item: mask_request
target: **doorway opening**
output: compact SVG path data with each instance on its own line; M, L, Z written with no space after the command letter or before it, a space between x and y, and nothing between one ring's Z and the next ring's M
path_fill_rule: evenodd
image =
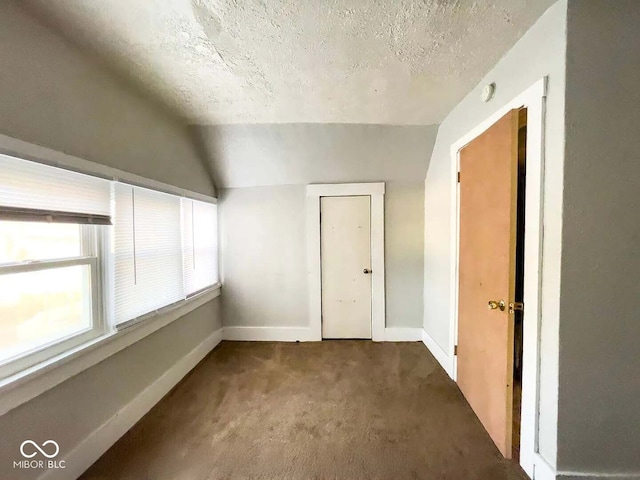
M516 249L515 296L515 303L523 306L524 296L525 235L526 161L527 117L527 109L522 107L519 111L518 126L518 147L517 216ZM520 458L521 410L522 402L522 372L524 340L523 317L523 309L516 309L514 313L513 392L512 460L519 462Z

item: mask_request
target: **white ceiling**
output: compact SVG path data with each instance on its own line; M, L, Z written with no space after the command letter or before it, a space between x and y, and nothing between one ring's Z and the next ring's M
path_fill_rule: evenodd
M555 0L147 0L23 0L65 36L108 58L115 66L178 111L194 124L315 122L320 123L437 124Z

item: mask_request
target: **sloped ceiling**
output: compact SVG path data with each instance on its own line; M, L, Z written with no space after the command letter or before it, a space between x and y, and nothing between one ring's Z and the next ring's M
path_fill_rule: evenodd
M110 60L113 65L194 124L259 123L291 123L295 122L421 125L437 124L534 22L554 0L151 0L24 0L20 3L74 42Z
M424 181L437 133L437 126L425 126L297 123L287 124L219 125L194 128L204 144L218 187L227 188L315 183L382 182L420 183Z

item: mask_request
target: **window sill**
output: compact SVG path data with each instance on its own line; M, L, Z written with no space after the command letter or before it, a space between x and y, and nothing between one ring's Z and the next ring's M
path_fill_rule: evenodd
M107 333L97 338L8 377L0 380L0 416L43 393L77 374L93 366L129 346L139 341L158 330L212 300L220 295L221 285L218 284L180 303L159 311L139 322L124 329Z

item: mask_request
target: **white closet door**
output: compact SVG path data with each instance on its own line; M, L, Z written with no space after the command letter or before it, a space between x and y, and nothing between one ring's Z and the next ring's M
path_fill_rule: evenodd
M322 326L323 338L354 338L371 339L371 281L370 196L350 196L348 197L321 197L321 257L322 279Z

